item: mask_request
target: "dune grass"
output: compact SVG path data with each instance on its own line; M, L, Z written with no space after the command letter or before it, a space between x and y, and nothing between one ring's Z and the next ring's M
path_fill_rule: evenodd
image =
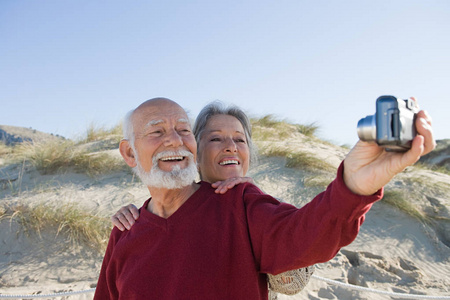
M256 140L263 140L282 139L290 137L294 133L300 133L304 135L309 137L313 137L316 133L319 127L314 123L309 124L305 125L297 124L292 124L286 121L278 120L272 115L267 115L261 118L255 118L251 119L252 126L253 132L253 138Z
M276 119L273 115L267 115L258 119L252 119L253 135L254 140L258 142L276 141L291 138L293 134L300 133L308 137L314 137L319 127L314 123L305 125L297 124L292 124L286 121ZM286 160L285 166L289 168L295 168L313 171L321 170L324 171L334 171L335 167L307 152L301 151L293 151L286 148L279 147L272 145L270 145L260 149L260 154L267 156L284 157Z
M307 152L294 152L296 153L291 153L286 156L286 167L292 168L296 168L312 170L332 171L336 169L333 166Z
M7 210L3 207L0 207L0 220L3 219L4 215L5 217L6 215Z
M314 121L313 123L307 124L295 124L296 127L298 131L306 136L311 137L315 136L319 128L319 127Z
M57 235L64 235L70 242L79 243L83 243L88 246L101 252L105 250L110 231L110 221L106 218L91 215L75 204L67 204L57 207L53 207L42 203L34 207L29 205L20 204L8 209L3 208L0 212L3 211L3 218L8 217L15 220L21 225L24 232L36 232L39 236L43 230L55 230Z
M3 157L7 155L12 153L13 149L13 147L11 146L7 146L4 142L0 141L0 157Z
M317 188L324 189L335 179L333 178L326 178L318 176L314 176L312 177L306 178L304 181L304 186L307 188Z
M73 141L67 140L56 140L48 142L34 144L32 143L24 143L18 146L14 157L18 160L30 161L41 174L54 174L72 168L75 172L84 173L93 176L107 173L115 171L124 170L126 167L125 163L120 159L104 153L91 153L87 150L77 146Z
M450 186L447 182L431 180L429 177L418 175L414 175L404 179L404 180L407 185L411 187L414 186L421 193L426 192L424 191L429 191L437 195L441 195L445 197L450 193ZM424 168L428 170L430 168Z
M277 157L284 157L286 160L285 166L289 168L294 168L303 169L311 171L315 171L319 170L326 171L334 171L336 168L330 164L316 157L310 153L306 152L293 152L287 149L282 148L278 147L268 147L262 151L262 155Z
M409 196L408 196L406 191L398 190L385 190L384 195L382 199L383 202L388 204L396 208L410 216L423 222L428 222L429 218L425 214L420 211L408 200Z
M120 123L110 128L107 128L103 126L99 126L94 123L91 123L86 130L86 136L82 139L81 139L80 143L85 143L104 140L109 139L113 139L117 141L118 144L122 138L122 124Z
M419 162L414 165L417 168L429 170L445 174L450 175L450 170L449 168L445 166L429 165L426 164L421 162Z

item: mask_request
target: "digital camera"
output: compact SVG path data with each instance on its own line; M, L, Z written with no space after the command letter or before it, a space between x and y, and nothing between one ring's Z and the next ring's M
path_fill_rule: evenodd
M381 96L376 101L376 114L368 116L359 120L357 127L357 132L360 140L369 142L374 141L380 146L385 147L386 151L405 152L411 148L411 143L416 134L415 122L418 109L415 102L411 99L402 100L392 96Z

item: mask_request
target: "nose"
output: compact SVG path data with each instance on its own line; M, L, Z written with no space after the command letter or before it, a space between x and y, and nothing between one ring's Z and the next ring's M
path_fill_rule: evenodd
M181 136L180 136L176 130L172 130L171 132L167 133L166 138L164 144L167 147L178 147L182 145L183 145L183 141Z
M227 152L237 152L237 146L235 142L234 143L233 139L226 139L225 144L224 151Z

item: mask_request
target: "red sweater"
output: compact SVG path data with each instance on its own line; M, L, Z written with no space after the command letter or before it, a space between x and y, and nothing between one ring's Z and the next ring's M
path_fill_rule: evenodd
M326 191L320 194L312 201L300 209L285 203L281 203L272 197L265 194L252 184L240 184L223 195L216 194L210 184L201 181L201 187L169 218L165 219L151 213L145 209L151 199L146 201L140 211L140 217L130 231L122 232L115 227L112 231L104 259L94 299L233 299L268 299L266 273L276 274L330 260L336 255L340 248L352 242L356 237L365 215L373 202L381 198L382 190L370 197L363 197L351 193L342 181L342 165L337 179L330 184Z

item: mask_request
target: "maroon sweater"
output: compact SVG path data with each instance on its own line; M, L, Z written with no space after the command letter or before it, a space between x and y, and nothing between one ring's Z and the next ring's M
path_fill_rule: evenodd
M370 197L363 197L351 193L342 181L342 164L337 179L330 184L326 191L320 194L312 201L300 209L285 203L281 203L272 197L265 194L252 184L240 184L223 195L216 194L210 184L201 181L201 187L168 219L158 217L145 209L151 199L146 201L140 211L140 217L130 231L122 232L115 227L112 231L104 259L94 299L243 299L268 299L266 273L276 274L330 260L336 255L340 248L352 242L356 237L365 215L373 202L381 198L382 190Z

